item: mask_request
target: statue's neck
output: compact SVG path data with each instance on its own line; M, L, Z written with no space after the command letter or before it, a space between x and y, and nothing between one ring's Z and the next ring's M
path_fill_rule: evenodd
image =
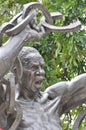
M38 91L39 92L34 92L30 89L24 88L23 89L20 96L22 96L24 99L29 100L27 99L33 100L37 100L39 98L40 92Z

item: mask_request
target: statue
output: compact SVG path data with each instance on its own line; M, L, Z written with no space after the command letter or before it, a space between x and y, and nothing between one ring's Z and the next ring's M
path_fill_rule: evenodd
M60 120L60 116L64 113L77 106L82 104L86 99L86 73L80 75L70 81L60 82L53 85L49 87L43 92L40 91L44 77L45 73L44 68L44 60L40 53L34 48L30 47L23 47L25 42L28 41L34 41L39 39L45 35L46 34L51 32L66 31L76 31L74 30L80 28L81 25L79 21L75 23L65 27L56 27L52 25L51 25L53 22L57 17L61 17L61 14L56 13L50 15L48 12L41 4L33 2L26 5L24 10L23 13L19 14L8 23L2 25L1 30L1 36L0 38L2 38L2 34L5 33L10 36L10 38L5 45L1 45L0 52L0 92L2 89L2 95L4 95L0 97L0 128L4 129L15 130L41 130L39 129L46 130L62 130ZM36 21L34 18L36 15L34 8L38 8L42 10L46 18L42 17L41 25L37 25ZM10 71L5 79L4 76L9 69ZM13 23L15 23L16 21L18 25L17 24L14 28L12 24ZM45 22L45 18L47 19ZM28 14L29 11L29 16Z
M85 93L86 89L86 73L78 76L72 80L67 82L60 82L53 85L47 88L44 92L40 92L40 89L42 85L42 81L44 77L45 74L44 69L44 62L43 58L36 49L35 49L31 47L23 47L22 51L19 54L18 58L20 59L20 63L22 66L22 75L21 79L19 78L16 79L16 83L18 83L19 88L19 94L17 98L17 102L19 103L21 107L23 112L23 116L19 126L18 130L21 129L35 129L40 130L42 126L42 128L43 130L47 129L52 130L52 129L57 130L62 130L60 123L60 116L64 113L78 105L82 104L86 99ZM19 72L15 66L13 71L15 75L15 77L17 77L17 73L14 72Z

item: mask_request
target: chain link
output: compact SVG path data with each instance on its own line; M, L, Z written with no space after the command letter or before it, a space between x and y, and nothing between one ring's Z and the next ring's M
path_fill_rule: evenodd
M24 19L21 18L21 16L17 18L17 24L18 25L16 25L12 28L7 30L5 33L9 36L13 36L19 34L31 21L35 16L35 12L33 11L31 11L28 16ZM20 19L22 21L18 21Z

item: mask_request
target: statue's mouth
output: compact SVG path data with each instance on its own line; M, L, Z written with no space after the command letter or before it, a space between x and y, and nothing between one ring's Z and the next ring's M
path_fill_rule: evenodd
M36 86L36 88L40 89L42 85L43 78L38 78L40 79L36 80L35 84Z
M37 84L41 85L42 81L43 80L38 80L40 81L36 81L35 84Z

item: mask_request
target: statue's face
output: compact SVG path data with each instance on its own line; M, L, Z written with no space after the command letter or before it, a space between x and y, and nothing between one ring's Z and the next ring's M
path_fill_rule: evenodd
M24 74L27 75L25 81L26 85L28 90L32 90L34 92L38 92L42 85L42 82L44 78L45 73L44 68L44 62L43 58L39 55L34 55L33 57L27 56L28 67L24 69Z

